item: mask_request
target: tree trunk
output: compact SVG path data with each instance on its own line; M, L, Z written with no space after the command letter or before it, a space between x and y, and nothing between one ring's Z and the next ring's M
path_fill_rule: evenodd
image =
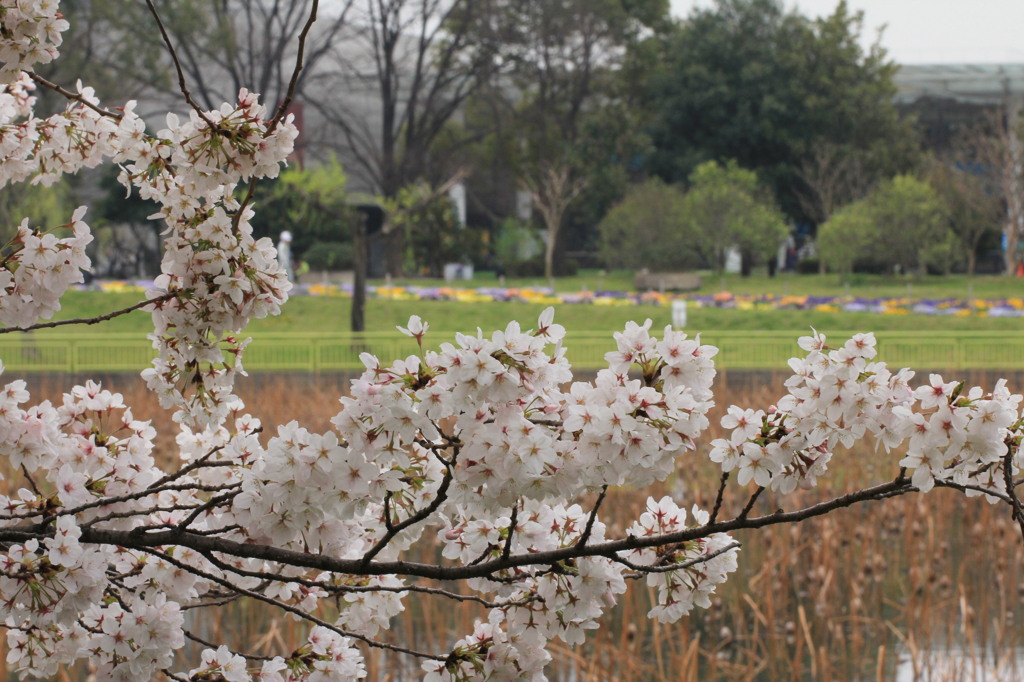
M1011 276L1016 274L1018 262L1017 252L1018 248L1018 234L1016 221L1011 219L1004 229L1004 234L1006 237L1006 248L1004 255L1005 274Z
M556 217L552 215L550 222L546 222L548 237L545 248L544 263L544 269L545 277L551 283L554 278L554 261L557 238L560 230L561 216Z
M967 250L967 272L968 276L974 276L976 268L977 259L976 248L972 247Z
M357 214L355 222L354 236L353 263L354 268L353 293L350 324L352 332L363 332L365 328L366 284L368 262L367 235L366 221L370 219L368 215Z
M399 278L404 276L405 245L405 236L403 227L392 227L384 233L384 249L385 271L391 278Z
M740 265L741 269L741 277L745 278L750 277L752 273L753 263L754 259L752 253L745 249L740 249L740 255L741 261Z

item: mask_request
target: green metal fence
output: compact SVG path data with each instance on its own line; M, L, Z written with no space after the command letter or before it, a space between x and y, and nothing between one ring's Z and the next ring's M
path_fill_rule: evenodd
M136 335L112 334L35 334L0 335L0 360L9 370L62 372L139 371L155 356L149 341ZM251 371L340 371L361 369L360 353L370 353L388 362L417 352L416 342L395 332L356 334L259 334L247 349L243 364ZM1024 333L1006 332L877 332L879 357L890 365L925 369L966 370L1024 370ZM803 354L795 342L802 332L709 331L701 334L702 342L720 347L715 366L725 369L786 369L787 359ZM565 343L570 361L577 369L595 369L604 366L604 354L616 348L610 332L582 332L569 335ZM453 338L454 334L432 331L427 338L437 344ZM828 339L838 344L847 337L833 333Z

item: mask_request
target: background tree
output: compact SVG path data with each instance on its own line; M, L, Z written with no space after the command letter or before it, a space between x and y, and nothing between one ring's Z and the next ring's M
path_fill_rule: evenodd
M684 192L676 186L668 185L655 178L631 187L625 198L611 209L599 224L601 258L608 267L637 269L648 268L653 271L671 271L711 266L711 262L705 260L696 245L700 237L693 231L694 223L686 219L686 205Z
M1014 274L1021 260L1020 251L1021 237L1024 232L1024 144L1021 139L1024 125L1013 120L1019 113L1011 112L1007 118L1002 111L993 113L968 130L964 131L954 146L954 159L967 168L980 170L988 180L990 191L1000 197L1003 205L1002 225L1004 266L1004 274Z
M973 163L958 153L954 158L944 161L935 159L930 162L927 173L927 182L933 187L943 203L950 230L958 242L958 249L966 263L967 275L974 275L976 269L978 250L983 240L1000 232L1001 223L1006 214L1004 204L996 186L995 179L988 176L979 164Z
M893 266L898 266L904 271L915 271L924 274L929 264L934 262L934 255L929 258L929 251L937 244L949 244L948 229L942 203L932 187L912 176L900 175L880 185L868 195L867 202L871 216L878 230L878 238L872 249L876 257Z
M304 253L316 244L331 243L351 244L353 213L350 207L347 189L348 176L335 156L329 156L324 162L304 168L294 165L285 168L273 182L266 181L257 188L254 198L260 209L253 220L254 237L270 237L276 242L282 230L288 229L293 235L293 251L298 259L304 258Z
M37 72L48 79L69 88L79 79L93 87L100 99L116 101L172 92L175 87L166 50L156 34L139 28L152 26L152 18L143 0L62 0L60 7L71 27L64 33L60 59L39 68ZM39 94L48 106L62 106L60 96L51 91L43 90ZM134 68L126 69L124 64L132 64Z
M466 170L459 170L444 183L434 186L424 182L404 187L394 199L382 199L386 228L391 234L400 236L399 242L403 245L404 271L424 272L429 276L440 277L445 263L472 256L480 251L472 243L477 234L464 231L449 193L454 186L463 180Z
M916 156L916 137L911 123L900 119L893 103L895 66L877 43L866 51L861 47L862 13L851 13L842 1L831 16L813 19L786 10L778 0L719 0L710 8L695 11L665 40L663 66L650 80L651 106L657 113L651 130L655 148L649 167L668 181L682 180L702 161L735 159L742 167L753 169L775 193L779 204L790 218L804 223L822 219L822 200L834 207L835 201L818 195L822 187L804 180L800 171L825 145L836 148L839 158L856 159L868 177L887 177L910 166ZM817 208L810 210L800 198L809 194Z
M536 277L543 275L543 265L542 256L544 249L543 240L532 223L514 218L510 218L500 222L493 248L499 274L514 277Z
M693 235L704 260L712 265L719 272L724 268L727 250L737 248L741 253L743 274L748 275L754 264L775 255L779 246L789 233L789 228L769 192L759 185L755 172L740 168L733 160L724 166L712 161L699 165L689 177L690 186L681 204L683 231Z
M461 170L461 164L451 163L452 155L434 155L430 150L441 138L455 148L463 143L456 127L448 125L493 65L487 50L468 50L480 3L459 0L359 0L353 4L344 41L333 52L336 68L315 79L324 96L311 103L326 122L330 137L327 143L352 161L365 186L359 188L387 201L396 199L402 189L422 181L435 185L444 183ZM390 222L385 228L388 240L386 268L391 275L400 275L404 262L403 230L392 230Z
M153 12L158 13L177 54L191 97L207 110L235 97L242 87L258 93L270 107L283 101L293 74L289 66L297 55L298 37L308 21L314 0L151 0L101 0L66 0L60 5L73 27L62 50L64 56L43 72L68 85L85 76L103 98L145 97L151 107L158 98L162 107L169 102L180 102L179 82L171 59L157 32L138 29L154 25ZM317 75L341 37L351 0L319 4L316 26L304 43L303 68L298 74L292 95L299 100L306 99L306 83ZM126 63L136 68L124 69Z
M435 278L443 276L445 264L459 262L466 258L479 260L481 249L478 231L470 230L460 223L455 206L448 192L452 183L439 187L433 187L426 183L418 183L402 189L394 200L387 201L384 206L389 216L388 220L394 230L401 232L405 251L404 271Z
M829 219L818 227L816 243L822 270L827 268L842 275L848 275L852 272L856 263L870 253L873 247L880 239L879 229L872 216L866 200L858 200L832 213Z
M293 75L288 65L295 60L299 36L308 21L314 0L154 0L180 59L189 89L203 108L214 108L218 103L235 97L242 87L261 94L262 100L274 107L283 101ZM305 41L302 70L298 74L293 93L297 101L306 100L306 85L320 73L343 35L342 31L348 24L348 10L352 0L341 0L318 7L316 28Z
M639 44L653 31L665 27L668 4L662 0L644 0L640 2L571 0L490 0L477 34L484 52L492 55L498 67L481 96L501 142L495 146L509 151L508 159L520 184L528 190L545 228L545 275L551 278L567 212L592 179L592 170L624 161L609 144L616 136L594 134L612 124L613 118L604 114L627 100L620 73ZM603 144L586 144L600 140Z
M813 142L809 152L801 161L797 171L797 197L804 216L813 224L819 226L827 222L840 206L846 205L865 195L874 179L866 166L863 156L847 146L842 146L823 141ZM819 274L825 273L825 259L819 259Z
M955 235L950 231L944 204L930 185L909 175L901 175L878 185L864 198L840 210L822 228L820 239L822 256L829 266L842 272L848 272L858 263L874 268L924 274L930 266L943 270L950 268L955 250Z
M52 228L67 222L67 217L74 210L72 182L68 179L64 179L49 187L34 185L14 187L0 187L0 247L4 247L16 236L18 225L28 216L32 225L41 225Z

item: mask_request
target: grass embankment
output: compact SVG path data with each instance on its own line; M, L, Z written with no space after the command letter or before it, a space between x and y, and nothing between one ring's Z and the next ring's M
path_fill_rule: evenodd
M694 332L709 330L777 330L804 333L811 327L832 334L850 331L998 331L1024 330L1024 320L1017 318L991 318L983 315L947 316L783 309L725 309L690 305L687 330ZM533 326L545 305L516 302L467 303L452 301L424 301L372 299L367 304L366 325L368 331L393 331L395 326L406 323L410 315L418 314L439 332L472 331L479 327L486 331L504 327L511 320L517 320L527 327ZM295 296L285 305L280 316L253 321L246 332L256 337L262 332L348 332L351 300L342 298ZM564 304L556 306L556 320L572 331L612 331L622 329L627 321L651 318L656 329L670 323L671 312L668 306L644 305L607 306L590 304ZM53 319L92 317L129 306L141 300L141 294L72 291L65 296L62 309ZM89 333L146 333L152 328L148 313L135 312L98 325L65 327L60 332ZM1013 296L1024 292L1024 283L1001 278L994 281L979 280L974 296L990 298ZM954 296L955 288L949 284L945 296ZM773 283L767 278L759 278L766 287ZM826 289L814 295L838 293ZM937 287L930 296L941 297ZM802 283L804 279L793 277L793 282ZM882 293L859 293L866 297Z

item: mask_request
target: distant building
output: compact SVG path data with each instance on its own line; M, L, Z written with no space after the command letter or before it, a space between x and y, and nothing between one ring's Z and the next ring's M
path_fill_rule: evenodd
M1008 122L1018 120L1024 100L1024 64L911 64L900 66L894 78L898 91L896 101L902 113L915 115L921 125L927 147L941 151L947 149L958 130L976 123L988 111L1002 111Z

